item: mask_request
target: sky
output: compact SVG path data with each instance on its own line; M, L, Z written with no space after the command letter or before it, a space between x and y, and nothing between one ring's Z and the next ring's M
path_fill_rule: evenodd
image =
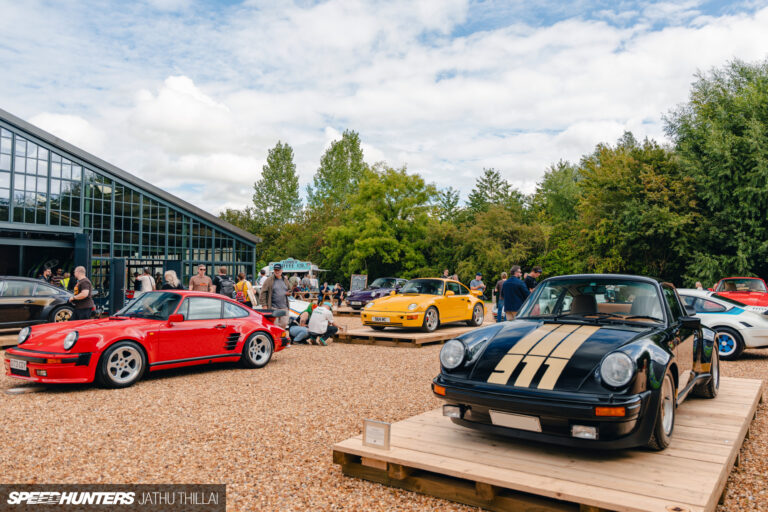
M666 143L663 116L686 101L696 76L737 58L751 63L768 58L768 0L724 2L685 0L675 2L508 0L430 0L230 1L137 0L130 2L0 0L0 107L212 213L248 205L269 149L279 141L292 145L302 190L310 183L324 151L346 128L359 132L366 161L403 167L441 188L453 186L466 197L485 168L495 168L518 189L531 194L549 166L561 160L576 162L600 143L615 143L625 130Z

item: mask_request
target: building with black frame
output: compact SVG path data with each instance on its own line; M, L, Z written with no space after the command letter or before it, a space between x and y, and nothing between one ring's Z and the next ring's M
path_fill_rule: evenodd
M131 287L134 273L148 266L155 273L173 269L186 284L199 264L206 264L210 276L218 266L225 266L231 275L243 272L253 275L255 271L256 248L259 238L224 221L0 109L0 275L38 276L45 267L60 267L70 272L79 264L86 267L102 302L112 311L122 303L123 291ZM109 296L117 298L109 303Z

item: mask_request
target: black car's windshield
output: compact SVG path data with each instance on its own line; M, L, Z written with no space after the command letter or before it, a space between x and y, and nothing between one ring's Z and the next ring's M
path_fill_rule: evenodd
M720 292L759 292L766 293L766 287L763 281L759 279L740 278L735 278L731 279L724 279L720 281L715 291Z
M176 309L181 298L179 294L168 292L147 292L135 299L132 303L116 313L115 316L144 318L166 320Z
M443 291L444 281L437 279L416 279L408 282L401 288L400 293L405 294L410 294L443 295Z
M519 313L518 318L571 318L592 321L662 323L664 319L662 302L656 286L648 282L623 278L606 278L572 277L545 281L536 288Z
M395 279L391 278L377 278L371 283L370 287L371 289L386 288L390 288L394 287L395 283Z

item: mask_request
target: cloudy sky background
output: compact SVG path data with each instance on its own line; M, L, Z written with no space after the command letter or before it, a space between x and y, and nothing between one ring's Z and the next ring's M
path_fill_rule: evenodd
M292 145L302 186L310 182L324 150L345 128L359 131L367 161L403 166L441 187L454 186L466 196L484 167L494 167L524 192L532 192L548 166L562 159L576 161L600 142L614 142L625 130L664 141L662 115L687 99L695 73L723 65L734 57L753 62L768 57L768 0L737 2L680 1L676 2L601 1L471 1L463 0L391 1L346 0L319 2L141 0L134 2L0 0L0 107L80 147L213 213L248 204L268 151L279 139Z

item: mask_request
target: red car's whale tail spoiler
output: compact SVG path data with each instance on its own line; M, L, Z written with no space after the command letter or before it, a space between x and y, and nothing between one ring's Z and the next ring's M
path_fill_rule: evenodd
M265 317L270 318L276 318L288 315L288 311L284 309L253 309L258 313L259 313Z

